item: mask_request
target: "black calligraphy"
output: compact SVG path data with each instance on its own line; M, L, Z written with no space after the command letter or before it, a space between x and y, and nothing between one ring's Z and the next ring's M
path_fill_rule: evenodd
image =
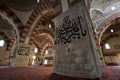
M30 47L22 47L24 46L20 47L18 51L18 55L24 55L28 56L30 51Z
M75 18L70 19L69 15L68 17L67 15L63 20L63 24L56 28L56 38L55 43L58 44L62 43L66 44L67 43L71 43L72 39L80 39L81 37L82 35L82 37L86 36L86 30L83 24L84 23L84 19L80 16L79 16Z

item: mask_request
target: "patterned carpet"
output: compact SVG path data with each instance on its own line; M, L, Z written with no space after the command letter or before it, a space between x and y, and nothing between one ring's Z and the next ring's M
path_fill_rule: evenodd
M49 76L52 72L52 67L36 67L32 66L30 67L16 68L9 67L7 68L0 68L0 80L44 80L48 79Z
M103 72L102 73L102 79L100 80L120 80L120 66L108 66L102 69Z
M61 76L62 75L52 74L52 72L53 68L51 67L35 66L32 66L28 67L18 68L4 67L0 67L0 80L91 80L89 79L83 79L71 77ZM102 72L102 76L101 80L120 80L120 67L118 66L109 66L102 69L103 74ZM97 78L96 80L98 80Z

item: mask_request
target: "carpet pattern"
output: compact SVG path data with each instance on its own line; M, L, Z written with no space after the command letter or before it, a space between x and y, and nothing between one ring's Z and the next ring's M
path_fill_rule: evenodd
M102 79L100 80L120 80L120 66L108 66L102 69Z
M83 79L71 77L64 76L55 74L52 74L52 72L53 68L51 67L35 66L32 66L28 67L15 68L9 67L0 67L0 80L92 80L90 79ZM109 66L102 69L102 76L101 80L120 80L120 67L118 66ZM100 79L96 79L94 80L98 80Z
M31 66L33 67L28 67L18 68L14 68L10 67L6 68L0 68L0 80L43 80L47 79L52 72L52 67L37 67Z

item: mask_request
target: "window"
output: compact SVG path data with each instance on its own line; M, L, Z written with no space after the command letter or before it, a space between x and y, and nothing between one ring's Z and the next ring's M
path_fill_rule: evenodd
M111 9L112 11L116 9L116 7L115 6L111 6Z
M112 34L114 31L112 28L111 30Z
M0 40L0 47L3 47L4 45L4 40Z
M106 42L105 47L106 49L110 49L110 45L107 43Z
M50 29L52 27L50 23L48 26Z
M38 52L38 48L35 48L34 51L34 53L37 53Z
M46 49L45 54L48 54L48 50L47 51Z
M45 66L48 62L48 60L44 60L44 61Z

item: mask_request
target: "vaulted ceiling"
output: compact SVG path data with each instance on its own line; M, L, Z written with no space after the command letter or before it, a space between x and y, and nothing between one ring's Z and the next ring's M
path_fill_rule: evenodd
M116 38L120 37L120 14L119 16L120 12L120 1L118 0L92 0L91 8L90 9L90 13L92 20L92 21L94 25L95 31L97 32L98 40L101 42L99 42L102 47L104 47L106 43L107 43L114 38Z
M101 45L103 45L109 41L111 39L116 37L120 37L120 18L118 18L112 21L112 22L104 32L102 37L101 38ZM112 30L112 31L111 32L111 30Z
M0 11L12 20L19 30L20 38L20 42L22 43L26 43L28 44L37 46L40 50L48 48L48 46L43 46L49 44L49 46L54 46L53 42L54 40L54 25L52 21L52 19L61 14L61 11L60 0L39 0L39 3L37 3L37 0L1 0L0 3ZM90 8L90 12L91 18L93 22L93 24L97 24L98 26L97 22L107 19L108 16L116 13L119 12L120 6L119 7L120 1L118 0L92 0L91 6ZM10 37L11 36L13 37L17 36L14 34L15 32L13 28L9 22L10 21L5 20L4 16L3 18L2 16L0 19L0 31L3 32L2 29L6 29L6 32L5 30L4 35L9 36L5 38L16 40L15 39ZM119 30L119 28L114 26L116 26L120 24L115 24L113 23L115 22L111 23L109 28L107 28L103 34L102 39L101 37L102 44L105 42L107 42L107 37L113 34L114 35L118 34L119 33L112 34L114 33L109 33L109 32L111 28L115 29L115 31ZM69 0L71 4L69 5L72 6L79 2L79 0ZM111 8L111 6L115 6L116 8L116 9L112 11ZM52 26L53 27L49 28L48 24L49 26L50 23ZM94 26L94 28L97 28L97 26ZM10 42L10 46L13 42L13 40L11 44ZM117 20L116 18L115 23ZM1 37L3 34L2 32L2 34ZM9 35L7 34L10 34L10 36ZM47 35L49 36L46 36Z
M60 13L60 7L58 1L59 0L40 0L38 4L37 1L38 0L18 0L20 1L12 0L13 1L7 0L1 0L0 3L0 10L3 15L0 16L0 28L1 36L4 40L8 41L8 47L12 47L13 44L16 39L14 37L16 36L15 31L12 24L8 21L6 17L7 17L15 24L19 31L20 39L20 43L25 43L30 45L34 45L40 49L40 52L43 48L45 49L50 47L44 45L48 44L52 46L53 46L54 34L54 26L52 20L54 17ZM49 28L48 24L49 26L50 23L52 27L50 28ZM10 50L10 49L11 48L7 49ZM56 11L57 10L59 11Z
M13 27L13 24L18 28L20 37L20 43L26 43L24 44L34 45L40 49L39 51L43 51L50 47L53 47L54 49L54 24L52 20L53 19L57 16L61 14L61 10L60 0L18 0L0 0L0 12L4 15L0 15L0 29L2 32L2 29L6 29L6 31L1 33L2 34L1 37L4 33L3 39L5 38L7 39L5 40L10 39L8 43L8 50L10 50L11 49L13 44L16 39L16 36L15 31ZM72 6L79 2L79 0L69 0L70 6ZM51 24L51 28L49 28L49 24ZM11 35L9 36L6 34L10 34L11 32ZM5 36L7 37L4 37Z

